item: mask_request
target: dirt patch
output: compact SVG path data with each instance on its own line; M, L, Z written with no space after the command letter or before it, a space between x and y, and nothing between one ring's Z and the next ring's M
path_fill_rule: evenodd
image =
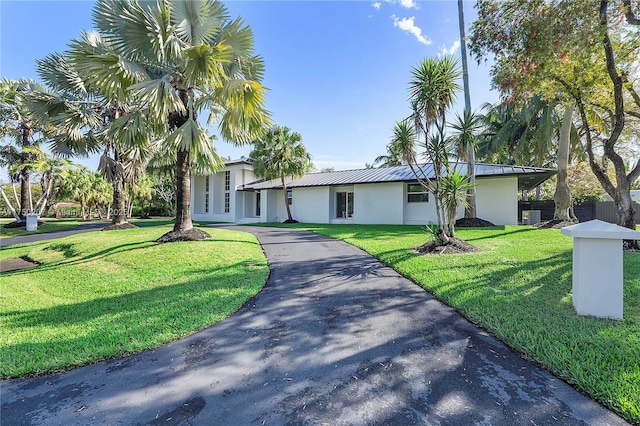
M164 243L182 241L199 241L212 237L207 232L200 230L196 228L192 228L186 231L172 231L161 236L161 237L155 241L159 243Z
M37 262L34 262L26 257L19 257L21 258L16 258L4 260L0 261L0 273L10 272L18 270L26 269L35 267L39 265Z
M126 222L121 224L110 225L102 229L103 231L116 230L133 229L138 227L130 223Z
M462 218L455 221L455 227L491 227L496 226L492 222L479 218Z
M283 222L285 224L291 224L300 223L297 220L293 219L288 219Z
M558 219L554 219L552 220L544 221L534 225L536 227L542 229L549 229L553 228L556 229L560 229L567 226L575 225L578 222L560 220Z
M420 254L462 254L476 252L480 250L463 240L456 238L450 238L450 243L443 245L438 245L432 241L426 243L414 249L414 252Z

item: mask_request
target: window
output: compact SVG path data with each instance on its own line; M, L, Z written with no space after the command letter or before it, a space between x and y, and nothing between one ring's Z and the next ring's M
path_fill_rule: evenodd
M288 205L292 205L292 189L288 189L287 192L287 203Z
M256 210L255 215L259 217L261 214L261 194L260 192L256 192L256 197L255 195L256 203Z
M209 176L205 176L205 193L204 208L204 212L207 213L209 212L209 195L210 187Z
M420 202L429 202L429 194L427 190L423 186L419 184L407 184L407 203Z
M354 210L354 192L336 192L336 218L352 218Z
M224 195L224 212L229 214L230 210L230 171L225 171Z

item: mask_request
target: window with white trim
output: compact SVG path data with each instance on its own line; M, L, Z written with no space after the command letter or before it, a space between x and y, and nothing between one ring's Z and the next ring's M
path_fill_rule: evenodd
M407 203L424 202L429 202L429 193L422 185L418 184L407 184Z
M224 212L229 214L230 210L230 171L225 171L224 193Z
M287 203L288 205L292 205L292 189L287 189Z

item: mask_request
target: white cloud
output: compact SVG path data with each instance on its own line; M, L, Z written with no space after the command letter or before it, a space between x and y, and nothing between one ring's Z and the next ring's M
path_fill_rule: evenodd
M394 26L398 28L415 36L418 41L423 44L428 45L432 44L431 40L424 36L423 36L421 28L415 25L415 17L405 18L400 19L395 15L391 15L394 22Z
M413 0L400 0L400 5L405 8L417 8L417 5L415 1Z
M447 48L446 46L442 46L440 49L440 54L439 52L438 56L447 55L454 55L459 51L461 44L460 45L460 40L456 40L451 47Z
M418 4L417 6L416 0L374 0L372 3L372 7L379 10L383 3L392 4L398 4L402 7L408 9L418 9Z

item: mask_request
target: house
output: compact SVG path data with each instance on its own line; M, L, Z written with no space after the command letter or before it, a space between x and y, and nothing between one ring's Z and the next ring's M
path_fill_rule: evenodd
M433 194L423 192L409 166L396 167L363 169L308 174L300 178L288 179L287 201L290 206L293 218L301 222L315 223L396 224L422 224L437 223ZM256 179L249 160L230 161L220 172L213 175L192 177L192 219L240 223L265 222L281 222L287 219L281 180L260 181ZM477 216L498 225L518 224L518 191L531 190L555 174L555 170L542 168L485 164L476 164L476 196ZM427 164L423 168L425 174L432 177L434 168ZM467 165L461 162L455 167L466 174ZM463 216L464 210L461 205L459 217Z

